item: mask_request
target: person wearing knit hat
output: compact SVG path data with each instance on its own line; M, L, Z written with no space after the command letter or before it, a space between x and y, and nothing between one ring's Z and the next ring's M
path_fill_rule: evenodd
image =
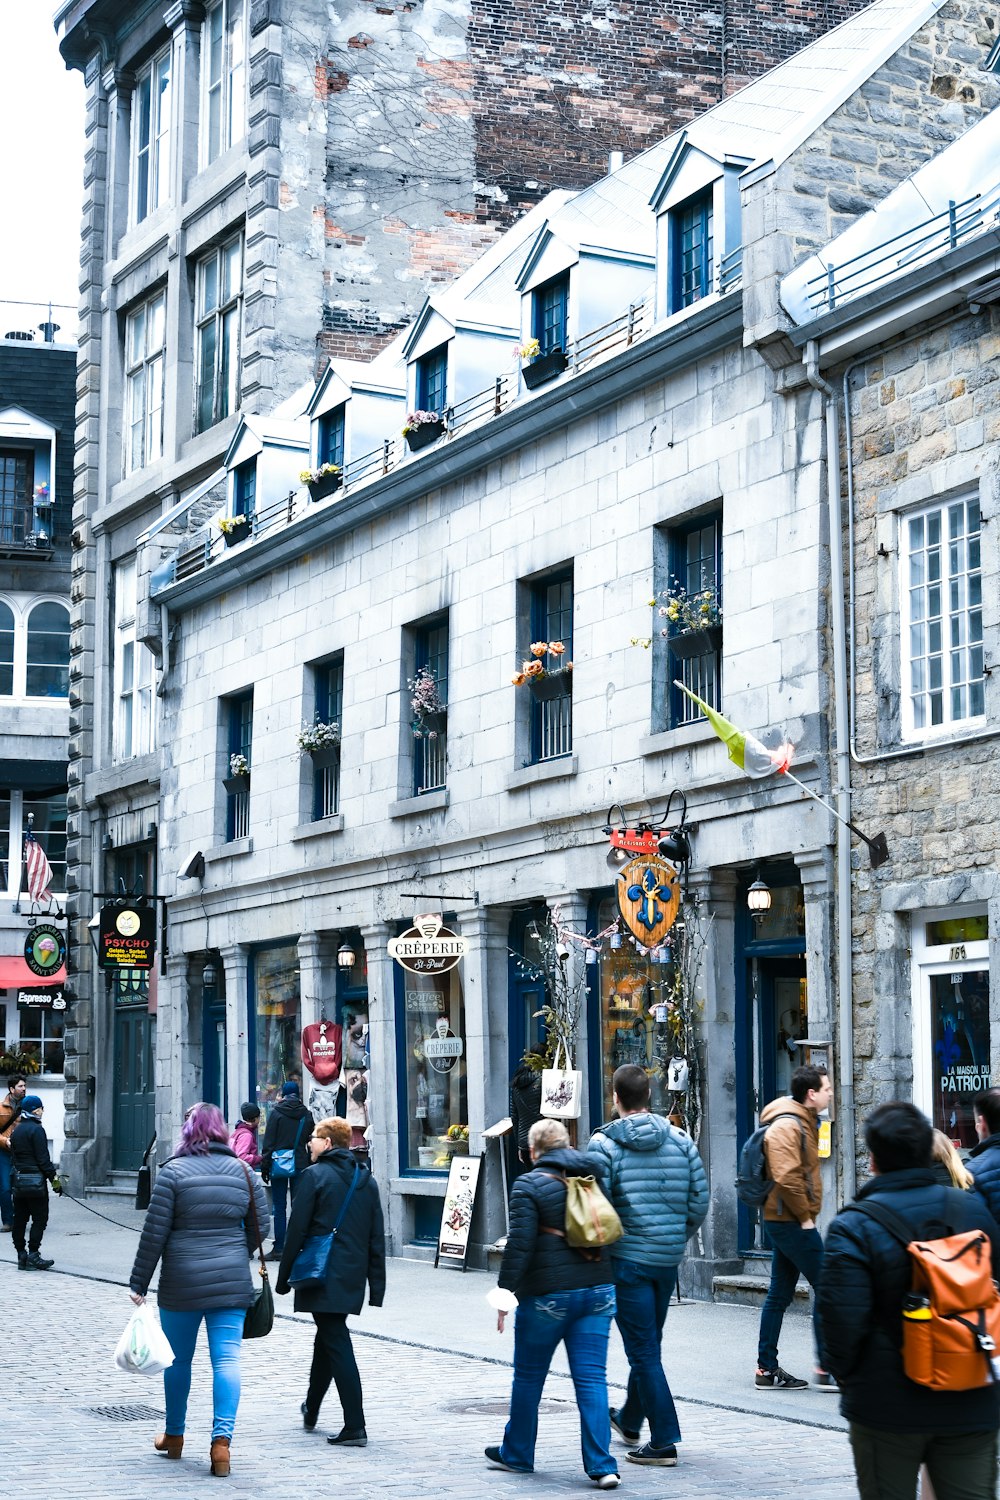
M55 1167L50 1158L47 1139L41 1117L44 1111L43 1101L38 1095L26 1094L22 1100L20 1116L10 1138L13 1175L13 1194L14 1208L12 1238L21 1270L49 1270L55 1261L41 1257L41 1245L49 1214L48 1182L52 1182L56 1192L61 1193Z
M298 1083L293 1080L287 1080L281 1085L280 1094L282 1098L300 1097L300 1089Z
M274 1243L266 1259L280 1260L285 1240L289 1195L293 1201L303 1175L310 1162L308 1143L314 1131L314 1118L302 1102L300 1086L296 1078L286 1078L278 1089L279 1096L270 1108L261 1148L261 1173L264 1181L271 1189Z

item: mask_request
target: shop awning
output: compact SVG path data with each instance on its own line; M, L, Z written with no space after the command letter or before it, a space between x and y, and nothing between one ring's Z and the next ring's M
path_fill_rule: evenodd
M17 988L38 988L44 985L51 985L65 983L67 978L66 970L64 965L50 975L42 977L32 972L22 956L0 956L0 989Z

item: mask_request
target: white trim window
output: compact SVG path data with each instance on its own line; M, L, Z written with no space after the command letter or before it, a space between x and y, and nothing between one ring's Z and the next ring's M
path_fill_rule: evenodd
M132 99L131 170L131 209L133 226L141 223L149 214L168 201L170 194L170 142L172 99L171 84L171 51L169 47L138 75Z
M244 0L216 0L207 9L203 32L202 57L202 165L208 165L245 135L247 110L246 25Z
M126 418L125 425L125 473L129 474L163 457L163 422L166 296L161 292L129 314L126 322L125 351Z
M994 1044L990 1000L989 918L984 905L914 913L912 941L913 1027L913 1100L959 1148L968 1149L977 1144L972 1103L977 1093L992 1085Z
M985 711L979 499L967 495L901 517L903 682L902 719L904 738L915 739L948 732L956 725L983 717Z
M237 409L238 403L241 303L242 299L242 236L238 235L199 261L196 275L197 355L196 431L202 432Z
M115 571L114 712L113 759L122 761L148 754L155 746L154 686L155 672L152 653L137 637L137 596L135 559L117 564Z

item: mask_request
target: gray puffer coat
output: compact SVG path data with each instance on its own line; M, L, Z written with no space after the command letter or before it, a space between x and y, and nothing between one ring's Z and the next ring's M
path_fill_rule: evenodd
M158 1292L158 1306L171 1311L183 1311L249 1307L255 1293L248 1259L258 1248L249 1200L248 1174L228 1146L212 1142L206 1155L172 1157L158 1171L129 1283L131 1290L145 1296L158 1261L162 1261ZM268 1234L270 1220L265 1193L257 1174L249 1173L262 1237Z
M687 1241L706 1219L709 1201L708 1184L699 1153L691 1138L661 1117L644 1111L605 1124L592 1136L586 1154L603 1189L619 1214L625 1235L611 1247L612 1259L673 1267L682 1261Z

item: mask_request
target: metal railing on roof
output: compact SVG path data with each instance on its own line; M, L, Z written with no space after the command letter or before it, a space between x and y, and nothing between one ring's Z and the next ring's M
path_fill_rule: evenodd
M806 293L813 312L833 311L838 306L889 280L901 271L912 269L997 225L1000 220L1000 188L1000 184L988 191L958 202L951 200L947 209L839 264L826 265L823 271L806 283Z
M621 315L575 339L568 352L567 375L618 353L651 331L653 317L653 296L628 307ZM516 372L497 376L489 387L446 408L444 441L459 431L494 419L523 395L521 380ZM397 469L411 454L401 434L395 434L369 452L344 462L341 488L328 498L335 503L350 491L376 481ZM229 544L221 532L197 537L176 552L170 570L158 576L158 590L196 575L221 556ZM294 489L275 503L255 511L249 518L249 533L240 542L255 541L266 533L292 525L311 509L307 489ZM719 291L729 290L738 283L741 266L741 249L736 249L720 262ZM146 536L164 524L164 517ZM724 282L722 270L728 265Z

